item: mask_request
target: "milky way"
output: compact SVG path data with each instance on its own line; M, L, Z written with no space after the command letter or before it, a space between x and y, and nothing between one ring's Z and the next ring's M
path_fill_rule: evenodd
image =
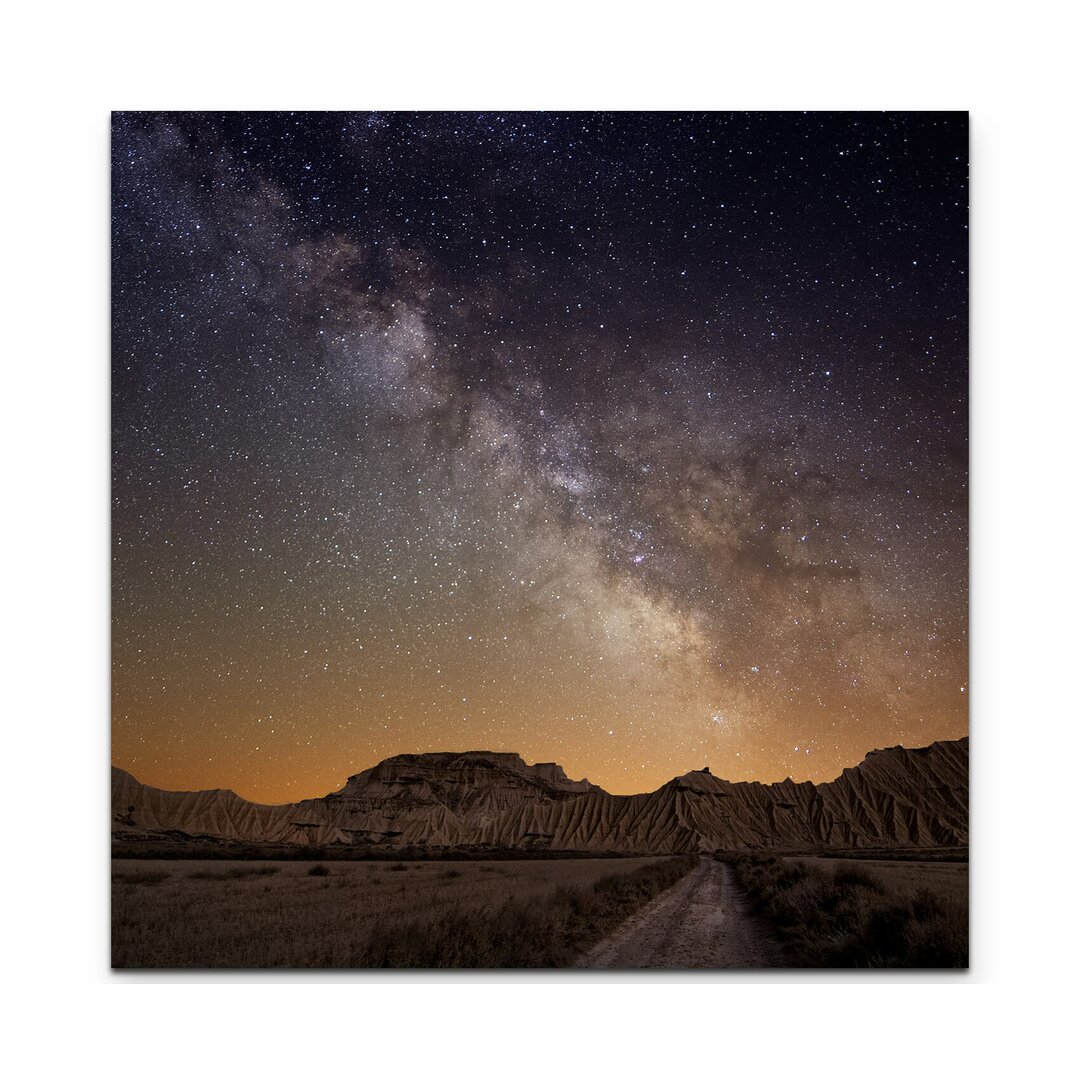
M261 802L324 794L391 753L486 748L557 762L615 792L644 791L703 763L729 779L831 779L873 747L922 744L967 733L967 123L963 114L232 114L116 114L113 134L114 760L145 782L168 788L230 787Z

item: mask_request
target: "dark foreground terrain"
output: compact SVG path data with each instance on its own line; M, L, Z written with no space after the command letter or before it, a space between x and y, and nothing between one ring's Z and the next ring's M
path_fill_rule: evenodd
M385 861L335 862L114 859L113 865L113 966L118 968L381 967L465 968L566 967L643 904L671 886L698 863L696 856L659 858L498 861Z
M958 852L901 852L895 860L883 852L819 855L734 853L639 858L366 860L256 859L113 859L113 966L119 968L345 968L354 967L487 968L578 967L594 968L967 967L967 866Z
M966 861L952 861L938 852L934 858L918 862L909 851L894 859L878 855L869 858L847 857L781 856L742 852L718 855L730 869L751 910L773 934L779 947L780 962L785 967L928 968L968 968L968 869Z

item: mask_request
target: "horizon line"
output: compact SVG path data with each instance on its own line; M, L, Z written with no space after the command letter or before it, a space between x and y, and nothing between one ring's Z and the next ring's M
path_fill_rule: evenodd
M353 778L371 770L388 761L404 757L427 757L439 755L458 757L473 755L516 756L528 769L541 765L554 765L566 772L566 768L556 761L527 762L520 752L500 750L442 750L437 751L403 752L380 759L373 764L347 776L342 786L321 796L313 796L282 803L260 803L241 795L232 788L203 788L184 790L157 787L140 779L128 769L113 763L110 769L125 773L142 786L173 794L192 794L218 792L226 792L251 805L269 807L294 805L298 803L323 799L343 789ZM897 750L912 752L928 750L937 745L965 742L971 737L969 733L953 739L939 739L922 746L907 747L902 744L886 747L876 747L867 751L860 762L845 767L839 775L828 781L815 782L811 780L795 781L789 776L779 781L744 780L732 781L710 771L709 765L676 774L659 787L649 791L620 794L610 792L596 784L591 785L596 791L614 798L631 798L654 794L673 781L693 773L702 773L728 784L759 784L763 786L774 786L786 784L824 786L842 778L845 771L857 768L874 754ZM567 776L568 781L575 783L591 783L586 776L577 781Z

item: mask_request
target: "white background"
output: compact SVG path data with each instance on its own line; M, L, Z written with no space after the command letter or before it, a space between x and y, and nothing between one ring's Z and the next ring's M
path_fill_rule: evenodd
M1072 845L1078 799L1075 689L1077 581L1076 171L1075 36L1066 4L774 2L766 5L595 3L247 3L23 5L5 14L3 338L4 586L4 974L10 1075L52 1077L68 1069L148 1072L156 1077L394 1072L410 1077L779 1073L814 1076L940 1077L996 1065L1008 1073L1055 1074L1069 1061L1076 963ZM665 976L477 975L112 975L108 969L108 243L108 110L129 109L422 109L970 109L973 142L972 533L973 970L967 976L819 974Z

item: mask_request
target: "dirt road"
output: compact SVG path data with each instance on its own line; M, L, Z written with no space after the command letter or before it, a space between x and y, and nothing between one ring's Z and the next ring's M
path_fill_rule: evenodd
M588 968L750 968L776 966L779 960L773 944L750 918L745 901L735 885L728 867L706 856L685 878L631 917L610 936L584 956L577 966Z

